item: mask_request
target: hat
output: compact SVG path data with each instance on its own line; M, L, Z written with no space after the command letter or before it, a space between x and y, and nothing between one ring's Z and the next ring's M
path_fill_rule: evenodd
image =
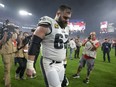
M90 35L94 34L95 35L97 34L95 32L91 32Z

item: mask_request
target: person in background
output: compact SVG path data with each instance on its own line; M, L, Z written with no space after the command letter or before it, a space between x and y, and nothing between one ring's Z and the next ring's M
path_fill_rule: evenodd
M73 55L72 57L74 51L76 47L76 46L75 42L73 38L71 38L69 42L70 51L69 60L70 58L72 61L73 57L72 59Z
M17 37L17 33L16 30L19 29L15 24L9 22L11 21L7 20L6 19L6 23L4 23L4 27L3 31L4 29L4 34L2 39L0 40L0 44L2 44L0 49L0 53L2 58L2 61L4 65L4 75L3 79L5 84L5 87L11 87L11 79L10 81L11 78L10 73L11 69L11 65L12 65L14 59L12 58L14 58L14 54L17 50L16 51L17 46L16 45L16 41L15 41Z
M81 44L79 37L75 39L76 47L74 58L81 58L79 56L80 52Z
M22 35L18 36L18 40L17 47L18 50L15 54L15 58L17 58L19 66L18 66L16 70L15 79L25 80L23 79L25 79L24 74L24 73L26 69L26 65L28 56L27 51L28 53L28 45L24 43L23 39L24 41L25 37L25 34L27 37L27 32L26 34L24 31L23 36Z
M19 39L21 35L22 31L18 31L17 36L16 43L18 46L19 42L20 39ZM14 60L14 65L17 66L18 62L18 57L17 59L16 54ZM18 52L18 49L17 50Z
M87 73L86 78L82 81L85 83L89 83L89 79L91 71L92 71L94 66L94 62L96 58L97 49L99 46L99 42L96 38L96 33L95 32L91 32L89 37L87 39L86 38L82 44L83 47L84 45L83 53L82 51L82 56L79 62L79 64L76 74L73 75L73 78L80 78L80 73L82 69L85 65L86 63L87 67Z
M105 39L105 40L102 44L101 48L103 52L103 60L105 63L106 59L106 53L107 55L108 61L110 64L110 55L111 47L111 43L108 42L108 39Z

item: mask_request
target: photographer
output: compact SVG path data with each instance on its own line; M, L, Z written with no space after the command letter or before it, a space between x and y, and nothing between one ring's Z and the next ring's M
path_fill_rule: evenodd
M10 72L11 66L13 59L11 58L14 58L14 52L16 52L16 47L17 49L16 44L17 33L15 29L19 28L15 25L10 23L9 24L9 20L6 20L3 26L3 36L0 41L1 42L1 46L0 53L2 57L2 59L4 66L4 75L3 79L5 83L5 87L11 87L10 76Z
M77 73L73 75L73 78L80 78L80 72L85 65L86 63L87 67L87 73L86 78L82 81L85 83L89 83L89 77L92 70L94 66L94 61L96 57L96 51L99 46L99 42L96 38L96 33L95 32L91 32L89 37L87 39L86 38L82 44L83 47L84 45L83 53L82 51L82 56L79 62L79 67L78 65Z

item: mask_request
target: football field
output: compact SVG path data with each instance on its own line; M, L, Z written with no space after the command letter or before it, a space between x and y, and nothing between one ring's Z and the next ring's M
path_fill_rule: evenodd
M83 83L83 79L85 79L86 75L86 67L82 69L80 76L80 77L81 78L77 79L72 78L72 75L76 73L78 63L79 59L76 59L70 60L67 55L67 59L68 63L67 65L66 74L70 84L69 85L68 87L116 87L116 57L114 55L114 49L112 49L110 55L111 53L111 63L108 63L107 58L105 63L104 61L103 63L102 52L100 48L97 50L98 54L97 52L97 57L95 61L95 64L94 69L91 74L90 78L90 82L89 84L85 84ZM11 79L12 87L45 87L44 79L43 78L40 67L39 63L40 59L39 57L38 60L36 64L37 70L37 77L33 79L31 79L27 78L26 80L16 80L14 76L15 76L15 71L18 65L16 66L15 67L13 63L12 65L11 74ZM0 87L4 87L3 77L3 73L4 69L3 67L2 58L0 58ZM68 54L69 56L69 51ZM26 77L26 75L24 76ZM81 57L81 54L80 55Z

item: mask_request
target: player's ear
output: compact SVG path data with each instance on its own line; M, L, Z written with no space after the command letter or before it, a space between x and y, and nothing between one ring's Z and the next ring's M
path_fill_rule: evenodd
M60 16L60 11L57 11L56 15L59 16Z

